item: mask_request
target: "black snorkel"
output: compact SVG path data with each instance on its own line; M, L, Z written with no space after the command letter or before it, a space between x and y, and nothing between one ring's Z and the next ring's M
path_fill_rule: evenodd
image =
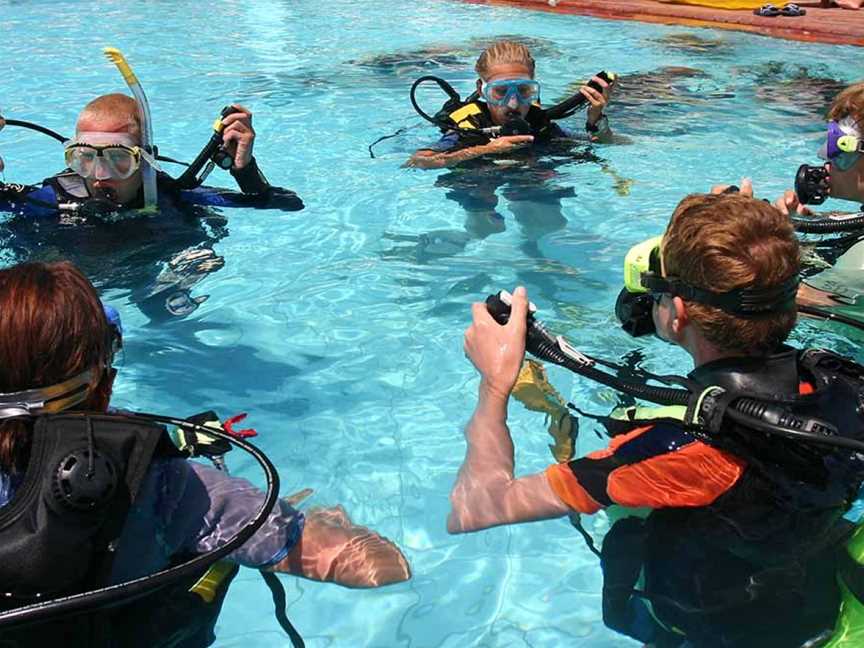
M553 121L567 118L571 116L588 102L587 98L580 92L576 92L570 97L559 103L549 108L544 109L547 118ZM594 75L611 85L616 79L614 74L609 74L605 71L601 71ZM586 85L602 93L604 88L592 79Z
M680 376L662 376L639 370L639 380L629 380L599 369L596 365L603 365L624 374L633 374L633 370L615 363L591 357L578 351L561 336L553 337L529 308L527 316L526 350L537 358L551 362L630 396L662 405L679 405L687 408L684 424L697 436L709 441L721 434L722 423L727 417L732 421L748 428L813 445L864 452L864 442L838 436L838 429L829 422L813 417L796 414L782 404L740 393L729 392L719 387L709 387L699 392L688 378ZM511 310L509 294L502 291L486 298L487 310L499 324L505 325L509 319ZM647 385L649 380L666 384L680 384L686 389Z

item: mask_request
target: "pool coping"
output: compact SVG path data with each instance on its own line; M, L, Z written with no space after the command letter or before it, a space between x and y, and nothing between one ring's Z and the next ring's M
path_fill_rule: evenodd
M807 15L800 17L778 17L770 18L755 16L751 10L727 10L689 5L675 4L650 0L461 0L473 4L506 5L558 13L582 15L617 20L634 20L644 22L743 31L771 37L810 42L864 46L864 10L853 11L836 8L822 8L819 1L799 2L799 6L807 9ZM777 6L785 3L781 0Z

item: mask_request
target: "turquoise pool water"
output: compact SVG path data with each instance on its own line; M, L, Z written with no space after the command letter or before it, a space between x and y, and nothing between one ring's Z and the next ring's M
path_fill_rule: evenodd
M760 195L772 198L790 185L797 164L815 159L822 110L837 87L854 79L857 49L771 40L744 34L616 22L429 0L394 5L386 2L224 1L206 8L193 2L102 3L69 2L1 2L2 113L70 133L79 108L97 94L124 89L119 75L100 55L103 45L124 51L148 92L161 152L188 159L200 149L221 106L233 99L253 108L258 136L255 153L271 182L298 190L308 208L295 214L231 210L202 237L109 242L90 256L91 267L107 299L122 311L127 343L115 397L116 405L182 414L213 408L226 415L247 410L260 443L281 470L283 495L311 486L314 504L342 503L355 519L381 531L403 546L415 572L411 583L358 593L285 577L291 617L311 647L635 646L602 627L598 563L566 520L450 537L444 529L449 490L464 453L462 429L474 405L477 377L461 351L470 303L499 288L525 284L548 324L588 352L617 359L638 346L652 369L686 371L685 356L653 340L635 342L617 328L611 309L620 286L620 262L630 245L660 232L682 195L750 175ZM418 74L439 73L467 95L474 60L485 42L503 34L531 39L546 101L562 96L568 84L604 68L625 75L609 117L625 144L592 148L596 161L562 158L545 178L549 191L572 186L576 195L560 198L563 219L532 217L502 196L498 208L504 225L484 238L465 228L466 212L436 180L444 174L399 168L412 150L436 136L409 108L407 89ZM189 289L210 298L185 317L148 317L140 305L172 253L188 244L213 248L226 265ZM288 643L272 617L269 593L255 573L245 570L231 590L218 629L218 646L283 646ZM9 128L0 135L7 181L34 182L61 167L60 149L48 139ZM519 474L540 470L551 460L543 418L514 404L510 414ZM604 413L616 399L613 393L552 367L551 379L563 394L585 409ZM804 323L795 337L863 357L844 332ZM578 445L583 453L603 444L586 421ZM367 144L405 125L415 128L378 146L372 160ZM259 480L251 462L232 456L234 472ZM589 531L602 535L606 520L601 514L585 521ZM62 255L63 238L42 253ZM213 175L210 183L231 186L228 177Z

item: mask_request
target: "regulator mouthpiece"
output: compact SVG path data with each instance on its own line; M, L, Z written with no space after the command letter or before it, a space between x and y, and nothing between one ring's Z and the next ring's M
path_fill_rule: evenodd
M653 306L653 299L650 293L633 293L622 287L615 305L615 314L625 332L634 337L656 334L656 329L652 314Z
M507 121L501 128L499 136L532 135L532 128L527 121L519 117L515 117Z
M805 164L800 166L796 174L795 181L795 191L801 204L809 204L816 205L824 203L828 197L829 187L828 181L829 175L828 171L822 166L810 166Z

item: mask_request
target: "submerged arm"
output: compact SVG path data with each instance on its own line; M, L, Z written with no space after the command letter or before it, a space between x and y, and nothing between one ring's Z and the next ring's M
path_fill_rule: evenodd
M463 162L489 154L500 154L530 145L534 139L532 135L500 136L485 144L448 150L439 150L434 148L417 150L403 166L426 169L435 169L451 167ZM456 145L457 139L452 138L452 146ZM441 139L442 144L448 141L447 137Z
M307 512L304 530L298 542L287 556L266 570L293 574L316 581L333 582L350 588L372 588L405 581L411 577L410 566L399 548L389 540L365 527L353 523L342 508L338 506L330 509L315 509Z
M473 322L465 334L465 352L481 375L478 404L466 430L467 449L466 456L451 493L451 510L447 521L448 532L455 533L478 530L502 524L522 522L565 516L569 510L553 491L544 474L537 474L518 479L514 478L513 444L506 422L508 400L524 357L526 332L527 296L523 287L514 292L510 320L505 326L499 325L486 310L485 303L473 304Z
M518 479L514 478L513 444L506 422L507 397L502 398L481 384L479 402L465 433L468 446L466 456L450 495L451 511L448 517L447 528L450 533L474 531L499 525L567 516L569 510L551 488L544 473L539 473Z

